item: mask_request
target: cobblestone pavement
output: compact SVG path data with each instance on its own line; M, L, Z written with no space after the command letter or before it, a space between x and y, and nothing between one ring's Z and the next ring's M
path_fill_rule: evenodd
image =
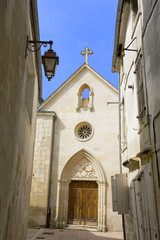
M36 240L40 239L49 240L90 240L121 240L123 239L123 235L122 233L112 232L95 232L79 230L73 230L65 229L67 230L55 229L28 229L27 233L27 237L26 240Z

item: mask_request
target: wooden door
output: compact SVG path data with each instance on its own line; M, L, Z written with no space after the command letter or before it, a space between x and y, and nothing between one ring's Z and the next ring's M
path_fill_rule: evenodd
M88 181L73 181L70 183L69 190L69 198L68 219L68 223L72 224L91 225L97 225L98 219L98 186L96 182Z

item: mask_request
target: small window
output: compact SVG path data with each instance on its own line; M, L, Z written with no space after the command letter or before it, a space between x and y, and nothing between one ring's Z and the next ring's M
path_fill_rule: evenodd
M122 112L121 117L121 121L122 135L122 153L127 147L127 136L126 121L126 111L125 102L124 97L121 103L121 108Z
M82 107L88 107L89 105L89 90L87 87L82 93Z
M131 3L131 10L132 8L134 19L136 17L138 10L138 1L136 0L132 0Z
M76 109L78 112L81 109L93 111L93 91L92 89L88 84L84 83L80 88L78 92L78 103Z
M137 62L136 69L135 74L136 72L137 80L137 88L138 92L137 90L138 104L138 117L141 123L142 123L144 118L146 109L145 104L144 90L143 77L143 68L144 70L142 60L143 60L142 58L142 54L140 54L140 56Z
M76 140L83 141L88 141L93 135L93 128L90 123L86 122L82 122L78 124L77 125L74 130L76 138L78 139Z
M87 88L83 91L82 95L82 99L88 98L89 100L89 89Z

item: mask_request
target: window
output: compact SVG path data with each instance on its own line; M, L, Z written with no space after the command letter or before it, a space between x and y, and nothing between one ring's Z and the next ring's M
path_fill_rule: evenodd
M138 11L138 4L137 0L132 0L131 3L131 9L132 13L133 23L135 23L135 21Z
M80 88L78 94L78 102L76 110L78 111L83 108L86 109L84 110L90 109L90 111L93 111L93 91L87 84L83 84Z
M88 141L93 135L93 129L90 123L86 122L82 122L78 124L75 128L75 132L76 138L80 141Z
M137 0L132 0L131 3L132 10L135 15L137 14L138 10L138 4Z
M89 105L89 90L87 87L82 93L82 97L81 95L82 99L82 107L88 107Z
M126 120L125 102L124 97L121 102L121 108L122 112L121 116L121 120L122 136L122 152L124 152L126 150L127 146L127 135Z
M138 117L141 123L142 123L144 118L146 109L145 104L144 90L143 77L143 68L144 70L143 66L142 55L141 53L140 55L137 62L136 67L136 71L135 71L137 78L137 89L138 105Z
M81 139L85 139L89 138L92 132L92 131L91 127L87 125L84 125L80 127L78 131L78 135Z
M82 95L82 99L88 98L89 100L89 89L87 88L83 91Z

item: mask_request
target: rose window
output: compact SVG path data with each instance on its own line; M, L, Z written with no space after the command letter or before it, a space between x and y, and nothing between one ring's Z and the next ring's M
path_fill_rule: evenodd
M78 131L78 134L81 139L85 139L89 138L92 132L92 128L91 130L90 126L85 125L81 127L80 127Z
M91 125L87 122L81 122L83 123L79 123L75 128L75 134L78 140L82 141L86 141L90 139L92 137L93 133L93 129Z

